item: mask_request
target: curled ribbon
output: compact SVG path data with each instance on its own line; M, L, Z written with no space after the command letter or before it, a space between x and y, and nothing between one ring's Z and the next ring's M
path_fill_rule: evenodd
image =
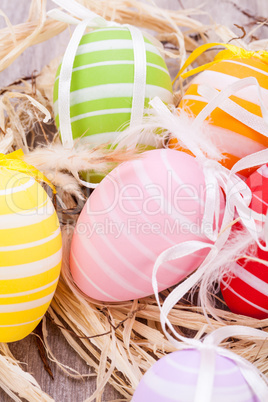
M215 220L216 228L212 235L207 233L203 229L203 233L211 240L216 240L214 245L208 242L196 241L185 242L174 246L161 253L155 263L152 276L152 285L160 311L160 320L163 331L170 342L177 348L181 349L181 341L185 342L189 348L197 348L201 353L201 362L194 402L211 402L213 391L213 384L215 372L215 361L216 353L229 358L237 363L242 374L253 391L258 397L261 402L268 400L268 387L267 382L260 372L251 364L239 356L218 346L221 341L227 337L238 335L256 336L266 340L268 336L266 332L246 327L236 326L220 328L208 335L201 341L184 337L177 333L168 318L168 314L179 300L193 287L201 281L201 288L203 275L213 274L216 259L229 237L232 228L231 224L237 213L253 238L262 249L268 249L268 232L267 217L256 213L249 208L252 195L251 191L242 179L237 176L238 171L268 162L268 150L266 149L257 153L247 156L236 163L230 171L214 160L208 160L192 139L181 129L179 117L171 113L167 107L159 99L155 98L150 103L156 113L164 117L163 121L167 121L166 129L176 133L185 146L196 156L203 169L206 185L206 201L202 224L203 228L209 224L212 229ZM157 272L163 263L179 259L205 249L210 250L200 267L189 277L172 291L161 306L158 293ZM206 112L216 107L218 103L222 102L227 94L216 96L213 105L208 103L206 111L201 118L192 124L192 128L197 128L206 117ZM226 195L226 205L220 231L218 234L219 216L220 212L219 193L222 189ZM255 220L265 222L262 228L265 245L260 244ZM206 316L205 304L206 296L201 299L201 305ZM171 335L167 330L166 326L170 329Z
M249 51L239 47L229 44L219 43L215 43L203 44L193 51L187 60L179 71L173 82L180 76L184 79L188 77L203 71L206 69L223 60L226 60L232 58L236 58L249 59L253 57L258 59L267 64L268 64L268 51L263 50L257 51ZM217 54L213 61L193 69L185 73L182 72L188 67L203 53L207 50L212 48L216 46L221 46L226 48L226 50L223 50Z
M196 118L194 125L201 125L207 117L217 108L219 108L242 123L268 138L268 111L263 99L260 85L255 77L248 77L236 81L219 92L214 88L207 85L198 85L198 92L199 94L209 102L201 111ZM249 87L250 86L255 86L261 110L262 117L257 116L243 108L231 100L229 97L239 91ZM227 51L223 51L223 53L232 51L232 54L237 56L246 58L253 57L258 57L268 64L268 52L264 51L254 52L249 52L243 49L238 48L232 45L225 45L229 50ZM210 65L215 63L224 59L221 55L221 51L215 61L192 70L186 74L191 75L202 71ZM197 57L194 51L188 59L186 63L180 71L182 71ZM195 51L200 50L202 53L202 46ZM203 45L205 50L209 45ZM185 78L184 74L180 75Z
M161 128L167 129L173 136L176 132L176 137L183 143L185 147L193 153L196 157L203 169L206 187L206 200L204 213L202 221L202 231L209 240L214 241L218 238L220 215L220 195L221 191L226 192L226 187L229 171L217 162L218 161L208 159L198 145L183 128L179 117L171 112L167 107L159 98L155 97L150 103L150 104L157 115L162 117L161 121L162 123ZM195 123L193 121L191 129L196 129ZM215 230L213 228L215 223Z
M46 177L46 176L33 166L27 163L23 160L24 155L22 149L15 151L7 155L3 154L0 153L0 168L2 167L7 169L12 170L19 172L24 173L32 177L37 181L40 182L44 182L49 185L55 195L57 192L55 187Z
M268 336L267 332L242 326L225 326L214 331L202 340L188 338L177 333L168 318L168 314L179 300L200 280L207 269L213 268L213 263L219 251L224 244L230 233L230 227L220 236L214 245L196 241L192 241L186 242L176 245L160 254L155 263L152 276L152 284L155 295L160 311L160 320L163 331L170 342L177 348L181 349L181 342L185 342L188 349L197 348L201 353L201 359L194 402L212 402L213 386L215 374L215 364L216 354L227 357L236 363L245 379L259 401L264 402L268 401L268 386L267 381L261 373L250 363L241 357L228 350L218 346L220 342L226 338L239 335L252 336L266 340ZM211 249L209 253L198 269L182 283L177 286L168 296L161 307L160 299L159 301L157 278L157 273L161 265L166 262L179 259L207 248ZM170 329L171 334L167 331L166 326Z
M217 239L219 232L218 228L220 219L220 192L223 191L226 195L226 206L225 210L223 230L235 219L237 213L254 240L262 250L268 251L268 217L262 214L258 214L249 207L252 195L251 191L244 181L236 174L240 171L268 163L268 148L247 156L236 163L230 171L215 160L208 160L194 141L181 129L179 117L168 109L159 98L154 98L150 103L156 114L160 115L165 118L160 121L166 122L166 127L162 123L162 128L167 129L181 141L196 157L203 169L206 187L206 200L204 213L202 221L202 229L207 238L213 241ZM213 108L218 107L218 102L224 100L224 94L219 93L213 101ZM192 128L196 129L206 117L207 111L206 111L200 120L195 119L192 124ZM212 110L210 103L204 109ZM260 242L260 238L264 240L264 244ZM239 82L240 87L244 84ZM213 230L214 222L216 228ZM261 227L258 223L262 223Z
M195 155L203 167L206 186L207 191L205 209L202 222L202 229L210 227L210 231L204 232L209 239L215 241L218 234L218 228L220 209L220 201L219 196L220 188L226 193L226 207L229 212L225 220L225 224L229 225L235 217L235 213L237 213L244 225L250 233L254 240L262 250L268 251L268 217L250 210L249 206L251 199L251 192L243 180L242 180L235 174L242 170L262 165L268 162L268 150L266 149L247 156L238 161L230 171L215 161L207 159L196 143L188 133L184 133L178 116L171 113L169 109L158 98L154 98L150 103L157 115L166 117L161 121L166 121L166 129L179 140ZM207 95L209 102L192 122L191 130L195 130L201 127L205 120L210 114L214 110L218 107L223 109L242 122L250 126L254 125L254 129L268 137L268 111L262 97L261 90L257 80L253 77L249 77L237 81L228 86L220 92L214 92L213 88L205 86L201 86L200 91L202 95ZM259 117L252 118L251 113L243 110L241 119L241 108L229 99L230 96L240 90L249 86L256 86L262 114L263 118ZM217 228L213 231L214 218ZM262 225L256 224L256 221L262 223ZM264 240L264 244L259 240L260 238Z
M200 85L198 88L198 93L206 99L208 100L208 104L204 107L195 119L194 125L201 125L207 117L218 107L242 123L263 135L268 137L268 111L263 99L260 87L256 78L254 77L248 77L236 81L219 92L215 89L207 85ZM255 86L257 90L257 94L261 109L262 117L260 117L246 110L231 100L229 97L239 91L251 86Z
M268 111L262 97L261 90L257 80L253 77L249 77L237 81L227 87L220 92L214 92L212 88L205 86L201 86L200 93L210 99L208 103L195 119L193 123L193 127L199 127L215 108L219 107L243 123L257 131L268 137ZM268 251L268 217L257 213L249 208L251 197L251 191L246 185L236 174L240 171L268 163L268 148L255 153L244 157L234 165L230 172L227 169L221 170L223 176L227 178L225 190L226 194L227 206L233 216L236 212L254 240L263 251ZM244 110L227 98L233 94L240 90L249 86L256 86L262 114L262 118L255 116L253 118L251 113ZM262 222L261 228L258 229L255 221ZM260 242L259 237L264 241L264 245Z

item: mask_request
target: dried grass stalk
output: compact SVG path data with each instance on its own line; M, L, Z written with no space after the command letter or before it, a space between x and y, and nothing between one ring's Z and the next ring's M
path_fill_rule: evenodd
M186 60L185 38L189 38L189 34L200 34L209 42L209 38L214 30L223 41L227 41L235 36L233 32L225 27L217 24L212 21L210 26L205 26L196 19L189 17L189 15L200 15L205 13L197 9L180 10L174 11L161 9L154 4L153 1L149 4L134 0L129 1L125 0L110 1L102 0L78 0L81 4L107 19L122 23L129 23L145 29L149 29L159 34L166 35L167 40L170 34L173 36L173 40L180 49L179 53L167 52L170 57L181 58L182 63ZM29 16L27 21L14 27L8 24L7 28L0 30L1 49L0 52L0 72L6 68L27 48L38 43L40 43L52 38L67 28L67 24L49 19L46 19L45 12L46 0L32 0ZM188 28L188 31L182 32L182 28ZM202 34L206 33L206 37Z
M84 295L75 285L70 275L69 264L67 253L64 253L65 257L60 282L49 312L61 329L62 333L71 346L86 362L91 364L101 377L105 375L105 369L111 366L110 362L103 366L103 359L107 361L107 357L114 362L113 353L115 354L115 370L108 381L129 401L143 374L157 359L176 349L166 340L161 330L159 315L159 309L153 296L131 302L126 302L109 304L97 302ZM219 308L215 311L221 322L212 318L209 326L200 307L194 306L183 300L175 306L169 316L171 322L179 332L183 331L196 333L195 337L198 339L205 334L225 325L243 325L261 329L266 328L268 333L268 320L259 320L234 314ZM224 346L231 349L253 363L264 373L268 373L267 349L262 340L252 338L238 337L234 340L228 340L223 343ZM69 251L73 228L67 227L63 230L64 248ZM115 344L110 343L114 327L121 323L115 332ZM118 370L124 374L125 383L122 387L122 378L117 375ZM90 356L94 356L100 362L99 366L92 362ZM67 331L69 327L73 330L73 336ZM162 292L163 298L167 295L168 291ZM86 348L86 352L81 350L81 344ZM87 336L91 339L83 339ZM184 348L183 342L180 347Z

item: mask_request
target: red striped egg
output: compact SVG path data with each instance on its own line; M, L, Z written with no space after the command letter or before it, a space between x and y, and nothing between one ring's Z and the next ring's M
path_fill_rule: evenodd
M208 241L200 229L203 215L205 199L205 184L203 170L194 157L182 152L169 149L146 151L138 159L125 162L112 171L98 186L88 200L78 220L72 242L70 260L71 271L75 282L82 291L93 298L104 301L121 301L144 297L153 293L152 284L152 270L157 257L165 250L176 244L191 240ZM166 263L162 265L157 276L160 291L179 282L196 269L204 258L205 252L200 252L177 261Z
M233 274L231 278L225 277L221 284L221 288L224 299L232 312L249 316L261 319L268 318L268 267L260 263L250 260L240 259L233 264L232 270ZM268 203L268 165L264 165L255 172L248 178L247 183L252 191L251 209L259 213L266 214ZM257 250L256 257L263 260L268 261L268 253L258 248Z
M173 401L190 402L196 400L196 390L201 361L201 352L192 348L174 352L158 360L146 373L143 377L136 390L131 402L169 402ZM216 354L215 371L213 385L212 398L207 400L222 402L259 402L259 398L255 395L243 376L241 371L236 362L226 357ZM205 385L203 391L205 392Z

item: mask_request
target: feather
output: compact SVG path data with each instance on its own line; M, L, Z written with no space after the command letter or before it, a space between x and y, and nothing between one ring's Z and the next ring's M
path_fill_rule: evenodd
M94 170L94 172L106 174L118 164L130 159L136 155L137 150L110 150L107 148L107 144L94 148L90 148L90 146L78 142L74 148L70 149L66 149L60 144L50 144L47 146L41 146L36 148L25 156L25 161L38 169L46 175L52 183L79 198L81 198L81 192L79 183L76 177L78 177L78 173L82 171Z
M215 316L215 299L214 295L219 291L222 278L226 276L230 278L233 274L234 262L241 258L245 257L245 255L254 256L257 246L250 233L245 228L238 230L233 230L227 242L224 247L217 256L217 258L205 273L202 278L199 284L199 302L206 313L207 317L209 312L215 319L219 319L217 313Z
M195 156L199 156L200 152L206 157L217 161L224 159L221 151L214 141L216 129L206 121L200 126L196 127L194 124L194 118L188 111L169 106L169 110L164 104L159 104L159 99L155 98L152 102L153 108L147 110L142 123L135 127L128 127L119 135L113 145L121 149L125 147L129 149L133 149L141 144L149 145L158 148L165 146L166 142L171 139L176 139L177 143L180 148L190 150ZM156 100L157 103L156 108L154 108Z

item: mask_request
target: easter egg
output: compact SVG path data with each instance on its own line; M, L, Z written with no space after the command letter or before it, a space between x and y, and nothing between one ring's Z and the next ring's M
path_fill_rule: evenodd
M200 351L193 349L187 349L174 352L158 360L144 375L137 388L131 402L146 402L150 401L159 402L169 402L173 401L182 402L191 402L195 400L195 396L201 359ZM215 371L211 401L224 402L259 402L259 398L255 395L246 381L241 371L236 362L224 356L216 354Z
M31 177L25 174L3 168L0 168L0 342L11 342L19 340L28 335L37 325L45 313L53 297L59 277L62 257L62 248L61 233L57 216L52 203L44 189Z
M220 287L225 301L232 312L260 319L268 318L268 267L258 262L242 258L233 263L231 268L232 272L231 277L224 277ZM256 212L266 215L268 203L268 165L264 165L251 175L247 180L247 184L250 188L252 192L252 199L250 208ZM256 257L263 260L268 261L268 252L264 251L258 247L256 253Z
M106 176L89 198L78 220L72 241L70 259L71 271L75 282L82 291L93 298L104 301L120 301L138 298L153 294L152 281L152 273L155 261L164 250L182 242L192 240L209 241L201 229L206 194L203 170L194 157L182 152L169 149L146 151L135 160L130 160L120 165ZM160 291L179 282L196 269L203 260L207 252L201 251L176 261L162 264L157 275L158 285Z
M111 142L117 137L118 131L125 127L130 121L133 96L134 70L134 55L132 35L127 27L120 27L100 28L88 33L84 34L77 49L73 66L71 82L70 107L71 122L73 138L77 139L83 136L82 141L89 142L95 145ZM146 50L146 79L144 108L148 108L148 101L158 95L165 103L173 103L171 79L165 62L158 50L147 38L143 37ZM58 94L60 67L59 65L54 86L54 111L56 124L59 129L58 102ZM135 79L138 85L142 78L138 73Z
M260 85L263 99L265 104L268 105L268 64L257 58L253 57L246 59L236 57L217 62L195 77L179 104L179 108L185 110L194 117L198 115L203 109L207 105L208 101L198 93L200 85L206 85L220 91L235 82L243 78L250 77L255 77ZM244 124L219 108L217 108L208 116L208 121L215 129L212 133L215 143L223 153L225 158L220 162L229 169L241 158L249 154L265 149L268 145L268 138L257 131ZM235 93L230 99L245 110L257 116L262 116L256 86L248 86L248 87ZM170 140L170 147L180 148L175 138Z

